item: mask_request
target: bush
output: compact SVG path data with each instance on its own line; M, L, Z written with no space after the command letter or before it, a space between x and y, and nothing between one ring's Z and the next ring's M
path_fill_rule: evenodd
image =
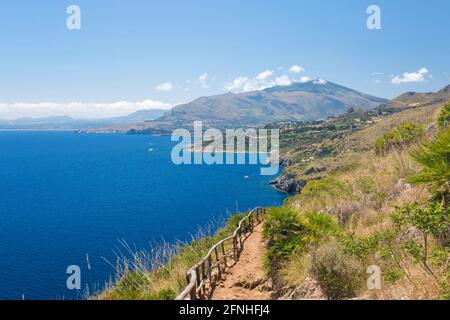
M379 247L379 244L381 237L377 232L366 237L356 237L353 235L345 235L340 239L342 243L343 247L344 253L352 256L362 261L366 261L371 253L373 253L377 251Z
M151 300L175 300L176 296L176 292L171 289L163 289L154 297L156 298Z
M395 212L390 215L396 229L403 232L412 226L420 230L422 236L422 240L411 239L407 239L403 242L403 246L406 252L412 256L422 266L425 271L434 276L434 273L429 264L430 250L430 238L440 239L443 245L448 245L448 231L450 228L450 210L441 210L439 203L430 202L427 207L422 207L415 203L404 207L398 208Z
M387 283L391 284L395 284L403 278L404 274L403 270L402 270L398 268L392 268L394 269L390 269L386 270L385 275L385 277L384 277Z
M411 123L412 122L407 122L398 126L392 130L386 133L380 138L375 142L375 150L377 154L384 154L389 152L395 149L399 149L410 146L413 143L417 141L424 136L425 132L423 126Z
M349 197L351 193L351 188L344 182L339 180L333 176L329 176L319 180L309 181L301 193L301 198L306 201L310 200L314 201L318 201L322 206L324 206L330 203L329 198L340 198L338 199Z
M311 270L312 275L318 282L322 290L330 300L336 300L354 297L362 287L363 281L363 268L360 262L354 258L345 254L340 246L334 242L329 242L322 245L315 250L312 255Z
M304 226L306 226L305 231L307 231L307 238L309 242L314 243L318 243L329 236L333 236L337 235L341 233L341 229L335 218L329 214L311 213L306 213L301 216L301 220Z
M438 117L437 123L438 127L442 129L450 125L450 104L448 104L444 106L439 116Z
M432 192L436 194L436 196L442 203L442 209L445 209L449 207L450 199L450 127L438 133L434 139L430 141L426 141L421 145L411 151L411 155L414 161L415 161L423 167L418 174L408 179L413 183L420 184L424 184L430 187Z
M299 217L292 209L286 208L273 208L267 215L263 230L264 236L268 241L268 248L265 262L267 271L271 272L273 268L287 258L296 250L302 247L303 242L302 235L306 227L301 222Z
M268 241L268 248L265 261L267 271L271 272L289 259L293 253L303 253L308 250L312 244L317 244L324 239L330 236L336 235L340 233L340 228L335 218L328 214L308 213L301 215L289 208L284 207L282 208L274 208L268 213L264 227L264 236Z

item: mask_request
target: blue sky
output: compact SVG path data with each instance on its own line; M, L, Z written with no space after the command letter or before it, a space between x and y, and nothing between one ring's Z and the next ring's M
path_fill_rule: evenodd
M114 0L32 1L16 0L3 3L0 10L0 118L10 118L27 115L40 116L63 114L96 117L124 114L139 108L166 107L202 96L234 91L250 90L263 84L283 83L320 77L374 95L391 98L406 91L435 91L450 83L450 2L445 0L331 1L268 0L224 1L199 0L183 1ZM366 27L367 7L375 3L381 7L382 30L370 30ZM76 3L81 9L81 30L67 30L66 25L66 7Z

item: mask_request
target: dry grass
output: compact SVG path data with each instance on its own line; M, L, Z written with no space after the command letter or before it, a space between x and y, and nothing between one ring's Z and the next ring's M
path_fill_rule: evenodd
M172 300L186 285L186 272L202 258L214 244L232 234L242 216L241 214L231 216L223 228L218 227L224 224L216 221L207 226L193 235L191 243L182 243L170 244L165 242L148 251L143 250L135 251L123 242L124 253L117 253L117 262L113 266L116 271L116 279L109 282L101 294L89 298L91 299L112 300ZM214 235L213 230L218 230Z
M393 230L393 224L389 216L396 208L417 202L425 204L431 197L426 188L407 184L406 178L418 172L419 168L410 158L408 149L394 151L386 155L377 156L369 146L380 136L400 122L409 121L424 124L429 124L441 108L437 106L407 110L346 138L346 143L365 142L359 144L365 151L343 153L331 159L324 159L313 164L317 166L326 166L330 173L320 182L311 181L301 194L286 201L286 205L292 208L300 215L310 212L322 212L331 214L337 217L347 235L363 239L377 233ZM358 296L359 299L442 299L441 287L432 276L428 274L408 255L401 251L400 247L393 248L396 258L388 258L377 252L369 255L364 262L367 266L374 264L382 268L384 280L381 290L367 291ZM299 286L312 275L307 270L311 262L308 254L292 256L279 273L286 284ZM449 282L445 275L448 271L448 262L439 272L443 283ZM433 243L432 248L438 248Z
M311 262L311 257L309 254L303 255L297 254L292 257L280 272L280 275L285 282L292 286L299 286L306 280L309 275L309 273Z

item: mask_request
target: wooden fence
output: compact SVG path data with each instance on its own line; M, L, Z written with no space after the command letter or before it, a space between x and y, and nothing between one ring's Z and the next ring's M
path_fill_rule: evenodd
M213 246L204 258L187 272L187 286L175 300L195 300L208 298L222 277L231 262L236 263L244 247L244 242L253 231L254 227L258 225L262 220L262 215L266 212L266 208L258 207L249 212L239 223L237 228L234 232L232 236L222 240Z

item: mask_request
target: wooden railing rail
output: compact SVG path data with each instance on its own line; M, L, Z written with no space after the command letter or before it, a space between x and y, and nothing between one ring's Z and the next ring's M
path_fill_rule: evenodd
M195 300L208 298L222 277L226 270L230 265L232 259L236 264L244 247L245 240L253 231L254 227L258 225L262 220L262 215L266 212L266 208L258 207L249 212L239 223L237 228L231 236L220 241L211 248L204 258L189 270L186 275L187 285L183 291L179 295L175 300L187 300L185 299ZM229 249L228 242L232 244Z

